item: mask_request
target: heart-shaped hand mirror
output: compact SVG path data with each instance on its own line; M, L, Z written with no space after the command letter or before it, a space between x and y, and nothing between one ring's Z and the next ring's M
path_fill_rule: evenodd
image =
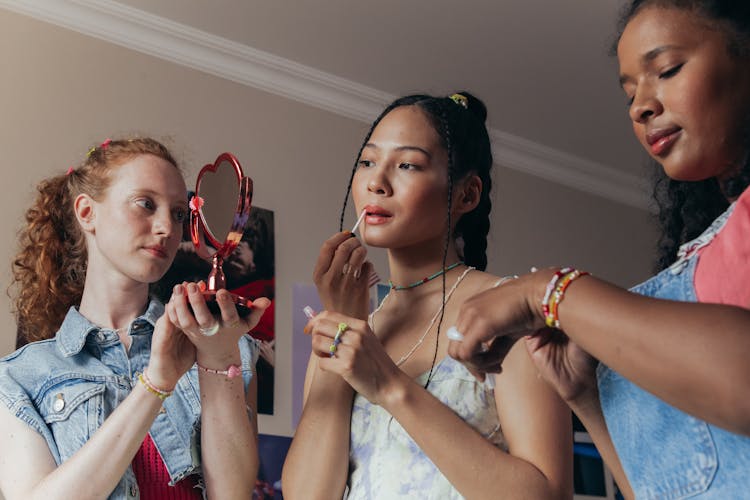
M237 159L230 152L219 155L214 163L205 165L198 174L194 196L190 201L190 227L191 239L197 250L205 254L206 250L212 261L212 269L207 278L203 295L213 315L221 315L215 296L217 291L227 287L223 267L224 259L231 255L241 240L250 212L253 190L253 183L250 177L245 176ZM252 306L252 300L235 294L231 294L241 317L247 316Z

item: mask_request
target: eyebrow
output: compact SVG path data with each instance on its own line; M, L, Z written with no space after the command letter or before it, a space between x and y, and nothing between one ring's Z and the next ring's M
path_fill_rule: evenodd
M408 151L415 151L423 154L430 159L432 158L432 154L428 151L420 147L416 146L405 145L394 148L394 150L399 152ZM373 143L366 143L363 149L368 148L378 150L381 148Z
M661 54L668 50L678 48L673 45L663 45L655 48L645 53L641 58L641 64L644 66L649 64ZM621 87L631 79L626 75L620 75L619 82Z
M133 192L136 194L143 194L150 195L155 197L164 196L164 194L158 192L151 189L145 188L147 189L138 189ZM175 202L175 204L183 208L188 208L189 206L188 201L184 199L180 199L180 200Z

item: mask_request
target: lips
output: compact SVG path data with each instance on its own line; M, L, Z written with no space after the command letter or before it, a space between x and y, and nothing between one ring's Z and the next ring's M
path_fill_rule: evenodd
M650 148L651 153L655 156L663 155L668 152L668 151L681 134L682 129L678 127L671 127L667 128L657 129L651 131L646 134L646 140Z
M392 217L392 213L385 209L379 206L375 205L366 205L365 208L366 214L365 219L365 223L370 226L382 224L388 221Z
M150 246L144 247L145 250L154 256L160 258L167 258L167 254L166 247L159 245Z
M392 213L379 206L375 205L368 205L364 207L366 212L366 216L391 217Z

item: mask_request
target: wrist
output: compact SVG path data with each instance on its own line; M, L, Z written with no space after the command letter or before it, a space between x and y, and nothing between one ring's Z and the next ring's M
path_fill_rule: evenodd
M172 392L176 386L179 377L176 379L165 374L163 370L162 371L157 363L151 363L143 369L143 374L148 382L155 388L162 392Z
M409 379L399 368L389 382L384 385L379 398L380 405L390 413L393 414L392 409L404 406L410 398L410 385L413 381Z
M235 352L205 354L196 356L196 363L202 367L214 370L226 370L229 365L241 365L241 358L239 349L235 349Z

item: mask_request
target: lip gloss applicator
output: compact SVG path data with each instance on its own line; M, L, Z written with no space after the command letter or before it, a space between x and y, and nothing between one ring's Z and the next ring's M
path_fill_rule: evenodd
M357 230L361 223L363 221L366 214L366 209L363 209L360 216L359 217L351 231L351 233L353 233Z

